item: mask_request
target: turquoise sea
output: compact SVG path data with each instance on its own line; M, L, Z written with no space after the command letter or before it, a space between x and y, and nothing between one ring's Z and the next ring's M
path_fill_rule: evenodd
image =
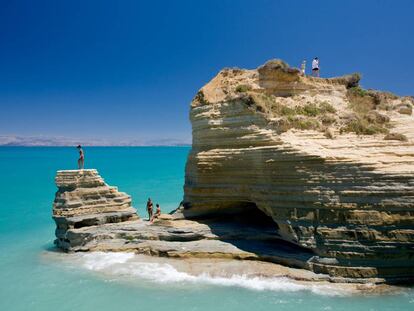
M177 271L169 266L143 262L131 262L130 254L109 254L99 253L71 255L65 260L53 254L54 224L51 218L51 208L55 191L54 178L56 170L76 168L77 151L73 148L0 147L0 311L29 310L118 310L216 310L256 310L414 310L414 292L412 288L402 288L399 293L377 296L346 295L334 287L316 291L312 284L299 286L285 279L276 280L246 279L241 276L229 278L193 277ZM132 195L134 205L142 216L147 197L151 196L165 211L174 209L182 199L184 170L188 147L96 147L85 148L86 168L96 168L108 183Z

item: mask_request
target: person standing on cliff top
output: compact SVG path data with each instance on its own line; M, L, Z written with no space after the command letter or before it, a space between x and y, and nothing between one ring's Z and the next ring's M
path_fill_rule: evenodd
M82 148L81 145L78 145L77 148L79 151L78 168L79 170L83 170L84 168L84 153Z
M312 75L318 77L320 76L319 61L318 57L315 57L312 62Z
M306 60L303 60L301 64L301 73L304 77L305 76L306 70Z
M146 208L147 206L148 217L149 215L148 221L151 221L152 220L153 212L153 204L151 198L148 198L147 204Z

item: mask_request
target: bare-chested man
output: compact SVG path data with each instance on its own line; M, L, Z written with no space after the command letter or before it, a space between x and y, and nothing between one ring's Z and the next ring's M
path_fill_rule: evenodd
M78 145L77 148L79 151L78 168L78 169L83 170L84 168L84 153L82 148L81 145Z
M152 220L153 212L153 204L151 198L148 198L147 204L146 208L147 206L148 217L149 215L148 221L151 221Z

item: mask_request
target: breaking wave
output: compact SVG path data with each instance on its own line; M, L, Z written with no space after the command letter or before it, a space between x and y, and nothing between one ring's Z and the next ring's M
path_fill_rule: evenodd
M91 253L79 254L80 258L80 265L87 270L101 272L114 276L123 276L136 279L147 280L152 282L168 284L180 283L201 284L219 286L224 286L239 287L251 290L264 291L262 290L285 292L306 291L310 291L316 294L334 296L339 295L343 296L349 294L342 288L338 288L334 285L313 283L306 284L300 283L285 277L270 278L257 276L251 277L244 275L234 275L227 277L212 276L206 273L198 275L192 275L188 273L179 271L170 264L149 262L137 260L136 255L132 253L95 252Z

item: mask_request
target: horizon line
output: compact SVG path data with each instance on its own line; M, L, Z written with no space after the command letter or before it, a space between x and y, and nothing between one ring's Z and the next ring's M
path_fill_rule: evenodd
M137 145L121 145L123 144L117 145L109 145L111 144L103 145L89 145L85 144L80 146L85 147L89 147L87 148L94 147L190 147L193 145L191 144L164 144L166 145L161 144L157 144ZM58 148L60 147L65 148L72 147L76 147L76 143L75 145L40 145L20 144L2 144L0 147L25 147L29 148L34 147L51 147Z

